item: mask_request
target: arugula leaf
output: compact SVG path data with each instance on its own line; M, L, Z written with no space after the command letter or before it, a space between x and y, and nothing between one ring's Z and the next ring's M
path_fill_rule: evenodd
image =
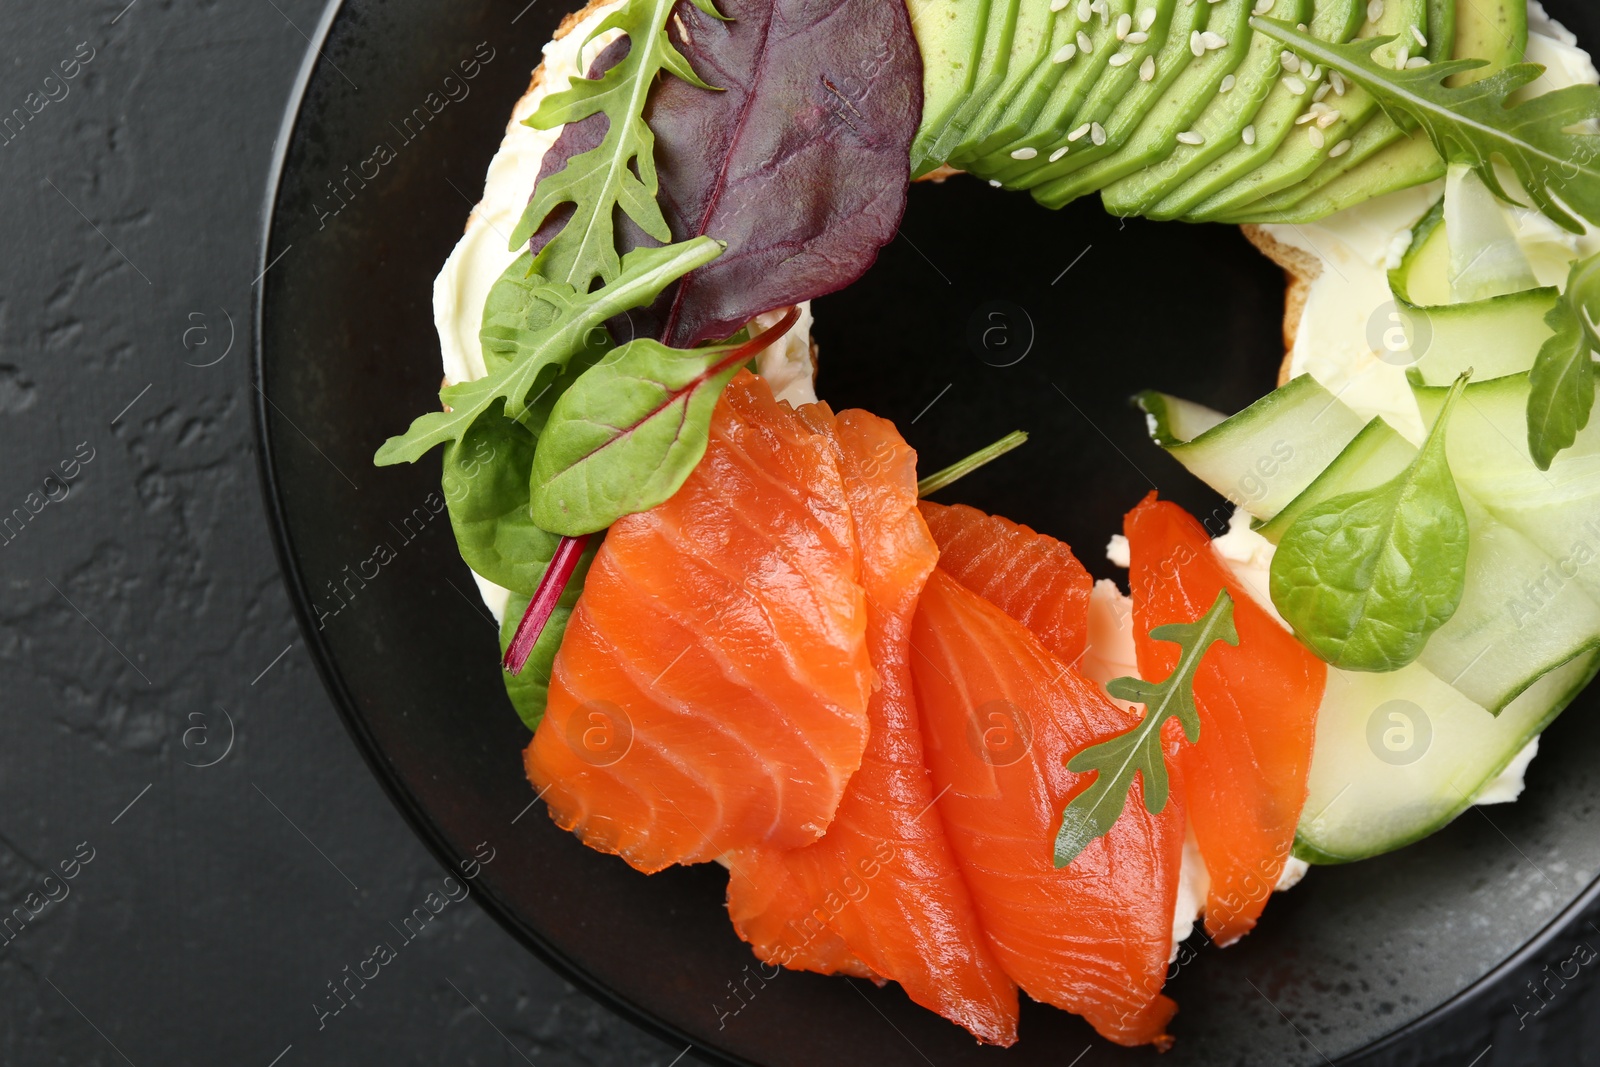
M919 480L917 488L919 498L924 498L942 489L1026 443L1029 435L1023 431L1015 431L949 466Z
M1492 161L1498 156L1511 166L1525 190L1546 216L1571 232L1582 234L1585 228L1567 209L1600 226L1600 135L1582 131L1586 123L1600 117L1600 86L1576 84L1514 104L1509 98L1544 74L1544 66L1519 62L1469 84L1457 86L1443 84L1452 76L1487 65L1485 60L1463 59L1398 70L1374 60L1373 51L1392 41L1394 37L1365 38L1341 44L1322 41L1284 21L1252 17L1252 27L1288 45L1303 59L1336 71L1374 95L1389 117L1408 129L1420 124L1447 162L1469 164L1496 195L1513 200L1500 183Z
M1529 451L1540 470L1548 470L1556 455L1574 443L1577 433L1587 426L1594 402L1597 378L1593 353L1600 352L1600 331L1595 318L1600 308L1600 253L1573 264L1564 293L1544 320L1556 333L1540 348L1529 375L1530 390L1527 409Z
M526 290L530 304L549 305L557 310L545 326L537 326L545 311L530 312L524 327L506 326L507 359L486 377L448 386L438 394L447 411L431 412L416 419L405 434L388 439L373 458L377 466L415 461L436 445L460 440L481 415L503 400L505 416L519 420L529 407L529 395L541 380L548 388L558 370L581 352L601 350L610 344L602 325L611 316L653 300L669 283L720 255L723 245L703 236L680 244L632 250L622 261L622 273L598 291L580 296L569 284L542 282Z
M672 349L652 339L637 339L618 348L580 377L557 401L535 453L531 477L531 511L534 523L547 530L573 537L605 528L622 516L654 507L674 494L705 454L713 409L725 385L745 363L788 331L798 318L798 308L792 308L782 320L749 342L690 350Z
M1201 724L1193 693L1194 680L1205 654L1217 640L1236 647L1240 641L1233 621L1233 600L1224 588L1204 616L1195 622L1160 626L1149 632L1152 639L1177 643L1182 649L1178 663L1165 680L1155 683L1132 677L1115 678L1105 688L1115 698L1145 705L1140 723L1122 734L1084 749L1068 760L1067 769L1074 772L1097 771L1094 781L1066 805L1054 848L1054 862L1057 869L1067 866L1094 840L1109 831L1123 811L1136 773L1141 776L1146 810L1155 815L1164 809L1170 790L1162 743L1162 728L1168 719L1177 718L1190 744L1198 742Z
M658 205L654 134L645 119L646 101L658 74L664 70L701 89L710 90L671 41L665 27L677 0L629 0L599 24L589 39L616 28L628 37L628 54L598 78L574 78L569 89L547 96L525 124L544 131L604 113L609 124L598 147L569 159L563 169L542 178L509 243L512 250L524 244L554 210L570 203L573 215L535 257L533 270L586 294L597 278L609 286L622 271L614 228L617 208L654 240L670 243L673 235ZM692 0L701 11L716 16L712 0Z
M1396 670L1417 659L1430 636L1454 614L1464 592L1468 545L1468 522L1445 454L1446 425L1471 372L1458 378L1424 444L1409 467L1387 483L1372 490L1343 493L1306 510L1286 531L1272 559L1269 590L1274 604L1302 641L1327 663L1345 670L1383 672Z

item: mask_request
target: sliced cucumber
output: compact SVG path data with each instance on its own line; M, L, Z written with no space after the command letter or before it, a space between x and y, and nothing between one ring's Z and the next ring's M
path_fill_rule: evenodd
M1544 676L1495 717L1416 663L1389 674L1364 674L1331 670L1318 718L1308 797L1297 831L1294 854L1311 863L1339 863L1363 859L1397 849L1437 831L1466 809L1485 784L1496 776L1562 711L1595 674L1600 657L1581 657Z
M1512 229L1499 200L1472 168L1466 164L1452 163L1447 174L1444 207L1445 226L1450 250L1449 276L1453 301L1474 301L1535 288L1538 284L1530 263Z
M1444 223L1444 206L1441 198L1413 228L1411 242L1398 267L1389 272L1389 284L1397 299L1416 306L1429 307L1448 304L1451 299L1448 272L1450 254Z
M1531 289L1475 301L1428 307L1414 306L1399 298L1402 323L1410 350L1417 360L1413 369L1425 385L1448 387L1462 373L1471 369L1474 384L1528 371L1539 349L1553 332L1544 320L1560 296L1556 287Z
M1135 399L1151 417L1153 438L1189 470L1257 519L1269 520L1299 495L1362 430L1364 421L1309 375L1301 375L1230 418L1188 437L1175 427L1173 414L1199 407L1162 394L1144 393Z
M1296 519L1314 504L1345 493L1372 490L1410 463L1417 450L1381 418L1373 418L1346 447L1337 460L1322 471L1303 492L1286 505L1270 521L1254 523L1258 532L1275 545Z

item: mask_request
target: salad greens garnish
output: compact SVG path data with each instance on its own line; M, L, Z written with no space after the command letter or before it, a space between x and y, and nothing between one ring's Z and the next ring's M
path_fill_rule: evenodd
M1028 434L1022 431L1015 431L945 468L919 480L917 488L919 497L926 497L1026 443Z
M583 559L591 535L586 534L574 537L561 536L538 586L525 609L503 653L503 668L514 676L521 672L544 632L546 624L561 600L570 580Z
M685 350L671 348L649 338L634 339L609 353L585 373L555 402L546 431L539 440L531 472L531 513L534 524L553 532L573 537L604 529L623 516L652 508L674 495L704 455L708 442L713 409L725 385L751 358L787 333L798 319L800 310L793 306L780 321L750 341Z
M1584 227L1567 209L1600 226L1600 135L1588 131L1588 123L1600 117L1600 85L1574 85L1513 103L1512 96L1543 76L1544 66L1519 62L1464 86L1445 85L1448 78L1487 65L1485 60L1461 59L1399 69L1381 63L1372 53L1396 38L1386 37L1362 38L1343 44L1326 42L1280 20L1252 17L1252 27L1287 44L1301 59L1334 70L1372 94L1392 120L1408 129L1421 126L1446 162L1469 164L1496 195L1513 200L1501 184L1492 161L1502 159L1512 168L1527 194L1547 217L1572 233L1584 233Z
M1327 663L1347 671L1393 672L1417 659L1430 636L1454 615L1464 593L1468 547L1468 522L1446 455L1446 427L1471 373L1470 369L1456 381L1424 444L1409 466L1392 480L1373 489L1343 493L1307 510L1287 529L1271 561L1270 594L1274 604L1302 641Z
M1146 810L1154 815L1164 810L1170 790L1163 749L1162 728L1168 719L1177 719L1191 745L1200 739L1200 720L1193 689L1195 677L1207 651L1218 640L1236 647L1239 643L1230 594L1223 588L1206 614L1195 622L1163 625L1150 630L1151 639L1179 644L1182 651L1174 670L1160 683L1129 677L1114 678L1105 688L1112 697L1145 706L1142 720L1130 730L1078 752L1066 764L1071 772L1097 771L1094 781L1066 805L1054 847L1055 867L1067 867L1091 842L1109 831L1123 811L1136 773L1141 776Z
M1600 313L1600 254L1573 263L1564 292L1544 321L1555 331L1539 350L1529 375L1530 390L1527 409L1528 441L1531 455L1541 470L1548 470L1556 455L1574 443L1577 433L1587 427L1594 401L1597 381L1594 354L1600 351L1600 329L1596 320Z
M534 259L533 270L586 293L597 279L609 286L623 271L615 229L618 210L658 242L670 242L673 235L657 201L659 185L654 151L655 137L645 117L647 97L663 70L701 89L710 90L671 41L666 27L677 0L629 0L600 23L589 39L616 28L628 36L628 51L617 64L595 78L575 78L568 89L546 97L525 124L547 130L603 113L609 125L599 146L568 159L560 170L542 177L510 241L511 250L523 246L552 212L569 204L573 213ZM704 13L719 18L711 0L691 0Z
M436 445L459 440L480 417L501 401L506 418L523 418L536 383L551 383L554 373L583 351L610 346L604 325L608 318L651 300L675 279L720 255L723 246L707 237L663 247L635 249L622 259L622 272L609 284L593 292L580 294L570 284L546 281L526 287L526 301L520 312L499 311L498 319L521 317L521 327L506 327L514 356L484 378L448 385L438 395L448 410L428 413L416 419L404 435L387 440L373 460L378 466L415 461Z

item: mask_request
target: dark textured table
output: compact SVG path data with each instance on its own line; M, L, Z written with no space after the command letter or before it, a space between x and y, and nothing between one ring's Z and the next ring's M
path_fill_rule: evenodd
M451 904L338 1015L322 1015L330 990L442 883L443 874L384 798L339 723L300 643L270 546L253 457L248 326L274 139L322 4L308 0L111 0L6 5L0 85L0 230L6 250L0 305L0 707L0 1061L6 1065L351 1064L673 1064L684 1055L598 1007L534 959L471 903ZM1580 921L1540 960L1377 1064L1493 1065L1600 1062L1593 964L1600 928Z

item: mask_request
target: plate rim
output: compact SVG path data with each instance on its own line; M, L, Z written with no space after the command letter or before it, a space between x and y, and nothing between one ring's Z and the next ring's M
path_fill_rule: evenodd
M345 0L327 0L287 97L268 172L262 203L257 263L261 280L252 298L250 378L255 394L250 404L258 481L275 555L298 627L323 685L349 737L392 805L434 859L450 874L462 860L389 763L360 712L330 649L313 623L316 616L294 549L279 487L265 381L266 341L264 317L277 208L291 145L298 130L307 92L325 60L322 47L345 8ZM583 966L523 923L499 893L485 887L477 904L534 956L606 1008L657 1037L687 1044L687 1051L704 1061L743 1067L763 1066L719 1048L704 1045L671 1022L626 998L589 974ZM1515 951L1447 999L1398 1028L1349 1052L1338 1062L1352 1064L1393 1049L1455 1013L1467 1009L1513 972L1529 964L1600 897L1599 875Z

